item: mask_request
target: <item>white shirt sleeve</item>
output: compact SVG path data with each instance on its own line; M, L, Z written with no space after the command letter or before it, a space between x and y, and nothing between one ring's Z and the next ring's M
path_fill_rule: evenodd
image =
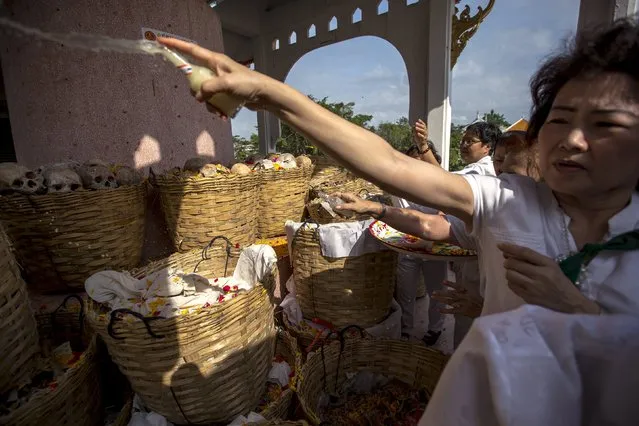
M482 173L481 172L481 168L474 163L467 166L460 170L451 173L463 175L472 174L484 174Z
M512 225L517 228L538 210L531 205L538 200L531 199L525 195L534 192L535 181L530 178L516 175L504 174L498 177L469 174L463 176L471 187L474 199L474 210L472 231L468 234L474 238L480 238L483 231L491 227L496 228Z
M465 223L459 219L453 216L447 215L446 218L450 223L452 232L460 247L467 249L473 250L477 250L477 244L475 239L467 231Z

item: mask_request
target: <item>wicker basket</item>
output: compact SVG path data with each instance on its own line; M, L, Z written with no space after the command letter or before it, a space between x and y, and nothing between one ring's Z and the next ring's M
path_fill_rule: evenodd
M391 251L382 251L354 257L330 258L322 256L317 226L302 225L298 230L293 240L293 270L296 287L296 296L305 317L310 319L317 318L327 321L339 328L354 324L365 328L377 324L387 316L392 303L396 274L397 254Z
M12 388L28 381L35 366L35 357L39 349L36 322L29 302L26 285L22 279L8 238L0 224L0 373L0 395Z
M353 221L360 221L369 219L371 217L368 215L356 215L349 217L345 217L338 214L334 217L325 209L318 203L309 203L306 205L306 209L310 218L312 222L318 224L341 223Z
M303 368L298 387L298 394L302 408L311 422L316 425L321 424L318 411L319 400L324 392L335 392L346 379L346 374L368 371L385 375L399 379L417 388L426 390L431 395L447 362L448 356L419 344L414 344L402 341L381 339L376 340L362 339L345 340L343 351L340 351L340 342L335 342L326 346L309 357Z
M343 173L345 169L337 164L334 160L327 156L312 156L310 157L315 167L312 174L311 182L315 182L333 179L335 176L339 176Z
M297 378L302 368L302 354L297 343L296 339L283 329L278 331L274 354L282 356L287 363L294 369L295 374L288 389L284 390L280 398L269 405L260 413L263 417L269 420L287 419L294 395L297 382Z
M102 426L102 411L99 375L99 363L96 337L94 337L80 359L62 377L57 380L57 386L37 393L26 403L6 416L0 418L0 424L7 426L38 426L47 425Z
M38 332L40 339L40 348L44 354L48 354L61 342L67 341L81 343L87 348L94 335L93 331L86 325L85 317L86 295L79 295L73 294L65 297L61 295L51 296L53 304L55 308L39 311L34 309L38 328Z
M174 424L228 422L258 405L271 365L275 336L273 313L269 291L259 286L230 300L196 312L171 318L153 318L142 321L130 315L116 321L104 312L104 307L90 302L87 314L90 324L104 339L114 361L129 380L134 391L140 395L148 408L164 416ZM199 274L206 275L196 264L201 261L201 250L192 253L176 254L162 262L156 262L143 271L136 271L136 276L145 275L171 265L186 271L197 270ZM265 286L273 286L275 276L269 278Z
M146 184L107 190L29 196L23 195L0 196L0 219L4 224L8 234L15 244L18 261L24 269L29 289L41 293L57 293L82 288L87 277L98 271L108 269L130 269L138 266L141 258L144 239Z
M309 183L313 170L312 166L291 169L277 170L264 170L259 172L260 183L258 215L258 234L260 238L270 238L285 235L285 221L290 220L299 222L303 218Z
M294 369L295 374L291 381L289 388L284 391L279 399L273 402L264 409L260 414L269 421L261 424L273 425L288 424L287 422L281 422L280 419L286 419L293 399L298 375L302 368L302 356L296 341L289 333L284 330L278 330L275 346L275 355L281 355L284 359ZM132 396L122 408L116 420L111 426L127 426L131 417L131 413L133 405L133 398Z
M311 330L297 326L291 323L286 313L282 313L282 321L288 333L295 338L302 352L302 360L306 359L307 354L327 342L331 341L338 340L340 335L336 332L330 332L330 330ZM374 338L367 332L358 332L358 327L346 327L352 330L347 330L347 332L342 334L344 338Z
M154 183L159 189L164 214L171 238L177 251L184 252L202 247L216 236L223 235L241 246L246 246L254 243L256 238L258 210L258 179L256 173L245 176L230 174L207 178L185 177L165 175L155 177Z
M134 277L140 278L146 276L152 271L156 271L168 267L182 268L184 273L195 273L207 277L224 277L232 275L241 253L241 249L226 237L219 236L214 238L201 250L193 250L183 253L175 253L166 258L152 262L143 267L132 270L131 273Z

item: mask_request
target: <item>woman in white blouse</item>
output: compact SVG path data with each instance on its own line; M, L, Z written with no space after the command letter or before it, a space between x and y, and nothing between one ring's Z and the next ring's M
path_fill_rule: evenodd
M538 138L540 167L544 183L537 183L525 177L506 175L499 177L454 174L399 153L377 135L338 117L287 85L242 66L225 56L179 40L161 39L166 45L191 55L214 70L218 77L205 81L195 98L202 102L221 91L246 100L247 107L267 109L306 136L325 152L351 170L391 193L422 205L427 205L461 219L480 246L487 285L483 314L507 311L525 303L536 304L558 311L573 313L639 312L639 256L636 230L639 225L639 114L639 24L625 19L602 32L586 34L565 52L549 58L533 78L531 84L533 103L528 139ZM569 256L560 266L557 261Z

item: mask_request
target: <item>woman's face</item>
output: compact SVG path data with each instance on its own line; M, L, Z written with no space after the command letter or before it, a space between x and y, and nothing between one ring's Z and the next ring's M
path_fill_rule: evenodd
M495 171L498 177L503 171L502 167L506 154L506 148L504 144L500 144L494 150L492 158Z
M575 79L568 82L557 94L550 113L539 133L539 157L542 176L549 186L558 193L579 197L598 196L612 190L625 189L633 190L639 179L639 106L639 85L625 74L607 73L588 79Z

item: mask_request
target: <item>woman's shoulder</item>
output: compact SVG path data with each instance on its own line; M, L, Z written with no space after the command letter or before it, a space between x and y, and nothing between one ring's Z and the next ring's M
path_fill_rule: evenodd
M551 193L548 187L542 182L538 182L528 176L524 176L512 174L503 174L498 177L494 176L472 175L465 175L463 176L469 183L473 191L475 199L481 199L486 206L502 206L505 204L545 204L545 201Z

